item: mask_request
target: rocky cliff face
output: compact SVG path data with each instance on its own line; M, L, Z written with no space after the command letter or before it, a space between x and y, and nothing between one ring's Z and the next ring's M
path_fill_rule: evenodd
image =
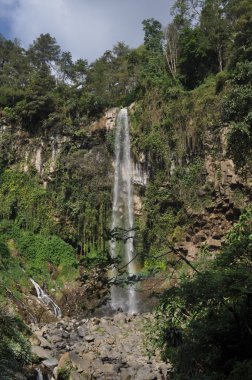
M206 129L203 141L204 147L203 152L204 180L201 187L198 192L198 196L202 201L203 208L199 211L192 208L188 210L191 222L186 231L186 235L184 241L177 242L176 247L179 252L186 256L191 260L195 259L201 250L205 247L210 251L214 253L218 252L225 242L225 235L229 230L234 222L238 220L242 210L244 209L251 199L251 178L247 177L242 177L236 170L233 160L228 157L226 146L226 128L219 130L218 134L211 133ZM188 157L193 156L195 148L195 144L185 145ZM206 205L205 203L206 196L208 200Z
M7 125L3 120L0 128L1 158L4 165L26 172L32 171L38 175L44 187L57 190L64 177L63 192L67 182L74 180L79 183L78 192L88 183L92 185L92 192L102 194L105 188L108 195L106 202L106 210L102 217L107 229L110 225L113 176L113 142L118 108L108 109L102 117L86 127L73 128L66 132L63 127L61 131L51 130L30 134L21 128ZM183 236L177 239L177 248L190 258L194 258L201 247L205 245L209 246L211 250L218 250L223 243L223 236L240 214L240 209L245 206L250 196L252 178L243 178L237 174L233 161L227 157L226 146L226 132L225 128L216 132L206 127L200 138L192 126L194 121L189 118L182 131L178 132L177 140L181 146L173 151L167 144L167 159L169 163L169 171L162 184L163 189L173 186L173 179L178 169L183 168L186 172L194 158L200 154L202 161L204 178L200 186L197 190L197 200L202 204L200 210L192 204L187 210L189 224ZM132 164L133 172L134 196L134 211L138 220L147 220L145 205L146 201L146 191L151 181L155 180L155 163L151 154L148 150L142 149L140 140L139 146L134 145L135 152ZM91 232L88 237L84 234L82 242L94 239ZM135 104L129 108L132 115L138 111ZM65 219L65 224L74 223ZM183 181L179 190L183 192ZM95 239L99 239L97 231ZM135 138L133 130L133 143Z

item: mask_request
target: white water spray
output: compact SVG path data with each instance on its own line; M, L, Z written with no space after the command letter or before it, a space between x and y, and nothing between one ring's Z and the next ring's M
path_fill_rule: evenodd
M31 278L30 279L30 280L34 286L37 294L38 299L43 303L52 309L55 316L60 317L62 316L61 310L57 304L53 301L51 297L47 295L39 285Z
M136 274L136 267L134 259L133 240L134 236L133 225L134 221L133 208L132 185L132 173L131 160L130 141L129 130L128 113L126 108L120 110L117 120L115 143L115 164L114 185L113 198L112 221L112 231L115 232L117 228L122 230L124 241L120 241L112 240L110 246L111 256L115 258L121 253L123 257L123 260L127 263L128 275L131 277ZM112 307L115 309L119 308L130 313L137 312L137 304L135 288L132 285L128 287L127 294L127 300L125 300L120 293L118 287L112 285L111 294ZM112 269L112 276L116 278L117 274L116 269Z

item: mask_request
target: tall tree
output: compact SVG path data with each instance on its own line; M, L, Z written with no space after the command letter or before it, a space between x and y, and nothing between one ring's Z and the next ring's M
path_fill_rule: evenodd
M46 65L52 68L54 63L58 61L60 56L60 48L56 41L57 40L48 33L44 34L42 34L34 41L32 45L30 45L28 52L28 56L33 64L35 65L35 67L39 68L44 65Z
M226 16L226 9L225 5L226 1L220 0L206 0L200 16L200 25L202 30L206 35L212 47L215 51L217 56L219 71L222 71L225 63L225 49L227 49L228 43L231 36L231 27L229 22Z
M76 87L83 87L86 82L86 80L88 69L88 61L83 59L79 59L74 63L73 68L73 81Z
M176 0L172 8L171 14L175 16L174 17L175 21L179 24L184 27L187 27L193 23L194 25L198 23L200 16L202 7L203 7L205 0Z
M169 71L171 75L175 78L177 73L178 58L179 50L179 32L177 26L175 22L173 22L169 24L165 30L164 52Z
M162 26L161 23L153 18L149 19L145 19L142 23L144 32L144 46L145 44L147 50L154 51L162 51L162 47L164 35L162 30Z
M70 52L62 52L58 61L58 65L59 71L60 80L64 83L68 80L71 80L73 76L73 65L72 56Z

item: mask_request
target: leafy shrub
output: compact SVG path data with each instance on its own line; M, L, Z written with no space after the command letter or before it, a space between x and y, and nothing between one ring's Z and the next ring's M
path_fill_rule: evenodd
M32 356L30 350L30 346L28 341L27 336L29 332L28 329L21 320L14 315L12 311L10 311L2 302L0 306L0 371L2 380L14 380L16 372L21 372L24 365L30 363L32 359Z
M20 251L21 255L26 259L29 265L34 270L38 270L42 272L46 271L46 265L49 263L57 267L60 265L71 267L74 267L76 264L75 252L73 247L56 236L38 235L25 231L21 231L17 239L17 246Z

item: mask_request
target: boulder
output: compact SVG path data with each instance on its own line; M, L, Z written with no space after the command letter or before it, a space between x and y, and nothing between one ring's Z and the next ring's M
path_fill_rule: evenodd
M32 345L36 346L40 346L40 342L41 343L39 338L36 334L32 334L29 338L29 340L31 344Z
M93 342L95 338L93 337L94 336L88 335L86 336L85 337L85 341L89 342L87 343Z
M81 358L76 354L73 352L66 352L68 353L64 353L61 357L58 364L58 368L61 368L66 366L70 363L77 371L78 372L88 371L89 369L90 362L85 359Z
M77 329L77 333L80 338L82 338L86 335L85 334L83 327L79 326Z
M47 350L39 346L32 346L31 348L31 352L36 355L37 355L40 360L43 359L51 359L52 357L51 351L49 350Z
M58 360L55 358L49 358L51 359L47 359L42 362L43 363L45 367L50 368L58 367L57 366L58 364Z
M67 339L71 336L70 335L69 332L65 331L62 331L62 335L61 333L62 338Z
M52 344L48 342L45 338L41 336L42 337L39 337L40 342L40 346L46 349L46 348L50 349L52 348Z
M57 343L62 341L62 337L58 335L54 335L50 337L50 341L53 343Z

